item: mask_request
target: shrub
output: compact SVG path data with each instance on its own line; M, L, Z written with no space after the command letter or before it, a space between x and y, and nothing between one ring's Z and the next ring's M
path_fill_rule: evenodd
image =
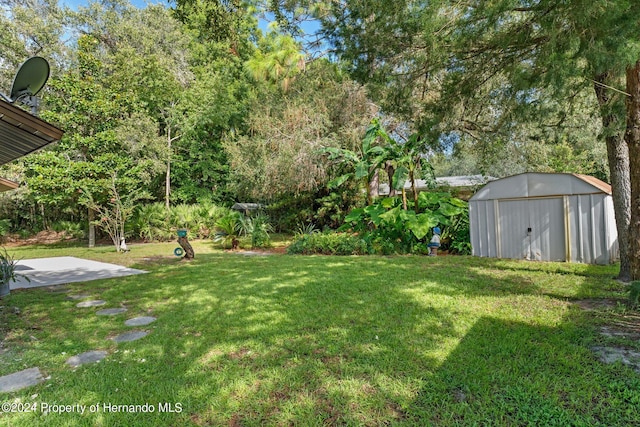
M357 235L343 233L327 232L323 233L300 234L288 248L288 254L303 254L308 255L312 254L335 255L363 255L372 253L370 245L362 238Z
M68 221L63 220L52 224L51 229L57 232L65 232L67 236L77 239L83 239L85 236L84 224Z
M442 248L462 254L470 253L468 206L466 202L452 197L447 193L425 193L419 195L419 214L412 210L403 210L399 198L385 198L374 204L361 208L352 210L345 218L345 223L339 230L357 232L367 240L376 252L381 254L406 253L424 253L424 245L430 240L433 227L440 226L443 230L441 238Z
M28 277L22 275L15 272L17 264L17 261L8 253L6 249L2 248L2 251L0 251L0 296L7 295L10 291L10 282L13 281L15 282L18 277L23 277L30 281Z
M134 214L134 218L133 222L135 234L147 241L166 241L174 238L174 233L171 232L168 220L169 213L163 203L153 203L151 204L143 205L139 207Z
M637 308L640 306L640 281L633 281L630 286L629 291L629 302L632 307Z
M2 219L1 221L0 219L0 243L4 242L5 237L9 234L10 230L11 223L10 220L6 219Z
M222 242L223 246L229 243L231 244L231 249L237 249L239 245L239 237L242 231L242 218L240 213L235 211L228 211L227 214L216 221L215 226L216 232L214 236L214 242Z
M263 214L258 214L257 216L253 217L240 218L240 225L242 233L251 237L252 248L266 248L271 246L269 232L273 232L273 228L269 222L269 218Z

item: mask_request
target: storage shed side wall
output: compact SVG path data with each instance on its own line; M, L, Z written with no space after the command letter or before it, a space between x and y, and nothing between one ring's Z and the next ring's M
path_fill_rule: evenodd
M612 198L604 194L569 196L568 213L571 230L571 261L576 262L594 264L608 264L616 259L614 246L617 241L615 229L610 230L609 211L610 207L608 201Z
M472 248L472 255L483 257L498 257L496 238L497 233L496 220L496 213L494 209L495 204L493 200L488 201L473 201L469 202L470 233Z

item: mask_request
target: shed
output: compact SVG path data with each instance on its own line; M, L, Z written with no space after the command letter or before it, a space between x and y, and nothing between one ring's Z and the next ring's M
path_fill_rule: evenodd
M474 256L549 261L563 261L594 264L608 264L617 261L619 257L616 226L610 185L596 178L578 174L544 173L524 173L490 182L478 191L469 201L470 229L472 252Z

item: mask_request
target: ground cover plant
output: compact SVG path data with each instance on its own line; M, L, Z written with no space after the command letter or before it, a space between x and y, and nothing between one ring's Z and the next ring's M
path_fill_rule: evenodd
M286 255L252 256L213 249L210 242L194 242L196 260L185 262L170 256L171 244L132 245L131 252L119 255L128 265L147 270L148 274L64 286L72 294L82 293L108 301L109 307L128 307L126 316L100 317L91 309L80 309L65 294L43 289L15 291L1 302L0 325L4 339L0 363L0 376L37 365L48 379L38 386L2 396L2 400L67 404L156 405L153 413L108 412L59 414L25 413L0 414L0 426L67 425L106 426L233 425L637 425L640 421L640 374L624 366L602 364L589 349L607 340L597 333L598 326L625 311L626 288L614 281L615 267L509 261L453 256L430 258L418 256L381 257L297 256ZM140 315L154 315L158 320L145 328L152 333L136 342L116 344L108 339L127 330L122 321ZM46 251L47 256L66 254L113 262L119 258L108 248L85 249L66 246ZM69 356L93 349L108 350L109 356L99 363L72 369L64 364ZM620 301L609 311L585 312L574 302L588 298ZM11 248L16 259L44 254L41 248ZM160 412L157 405L168 402L181 411Z

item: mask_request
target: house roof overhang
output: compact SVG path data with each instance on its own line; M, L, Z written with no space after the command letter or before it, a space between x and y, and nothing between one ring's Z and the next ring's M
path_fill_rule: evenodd
M12 190L18 188L19 184L15 182L5 179L0 177L0 192L2 192Z
M7 102L0 100L0 165L3 165L35 151L49 144L60 140L63 134L63 131L31 114Z

